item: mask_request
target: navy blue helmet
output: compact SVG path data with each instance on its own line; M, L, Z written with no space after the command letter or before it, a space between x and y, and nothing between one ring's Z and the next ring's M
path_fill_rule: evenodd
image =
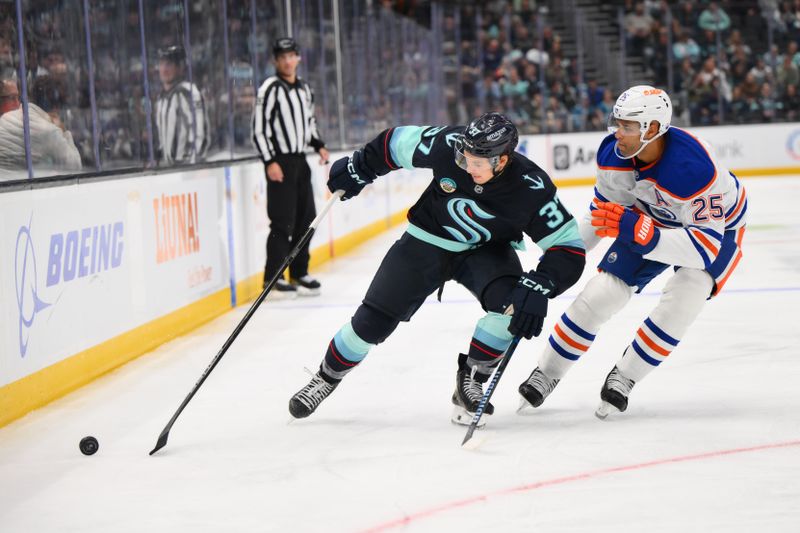
M466 128L462 141L463 149L475 156L489 158L512 153L518 144L518 132L513 123L503 115L495 112L489 112L472 121Z

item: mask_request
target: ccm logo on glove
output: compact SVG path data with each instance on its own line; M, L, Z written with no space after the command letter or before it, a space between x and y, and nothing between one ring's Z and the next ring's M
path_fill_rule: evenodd
M552 290L552 289L543 286L537 282L527 276L523 275L519 281L520 284L526 287L530 290L535 292L539 292L548 297Z

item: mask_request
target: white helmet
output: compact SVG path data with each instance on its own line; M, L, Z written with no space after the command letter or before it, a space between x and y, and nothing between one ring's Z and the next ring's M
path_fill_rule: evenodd
M615 134L620 126L618 122L620 120L639 122L640 140L642 144L636 152L629 156L624 156L619 153L616 144L614 149L617 156L623 159L629 159L637 155L651 142L662 135L669 129L672 113L672 106L670 98L665 91L646 85L639 85L630 88L622 93L617 100L608 119L608 131ZM658 133L651 139L645 141L644 136L653 121L657 121L659 125Z

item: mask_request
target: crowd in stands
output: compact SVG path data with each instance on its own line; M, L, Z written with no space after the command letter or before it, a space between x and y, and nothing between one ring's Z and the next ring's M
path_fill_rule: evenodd
M718 125L722 116L725 123L754 123L797 120L800 113L800 99L798 95L800 56L797 49L800 38L800 1L767 2L738 2L731 0L716 2L682 1L668 18L669 4L663 0L659 2L626 2L625 26L630 52L642 57L649 76L660 86L668 87L668 66L671 59L673 71L671 91L692 125ZM670 52L668 36L671 31L673 45Z
M303 59L300 74L314 86L321 133L331 146L359 143L384 127L402 123L462 123L487 110L504 111L525 133L603 130L622 81L587 75L587 53L580 63L573 36L561 34L571 21L555 20L546 0L488 0L484 2L416 0L353 1L341 10L344 95L337 95L335 42L330 9L315 1L292 2L294 33L301 45ZM223 27L220 0L143 0L146 50L143 58L139 2L100 0L91 4L90 21L93 57L94 91L90 91L81 3L32 0L24 3L23 24L28 96L75 145L85 170L164 164L152 113L163 87L158 72L158 50L171 46L188 46L185 74L201 92L209 123L208 160L252 155L250 128L256 88L272 71L268 45L275 36L286 32L283 0L257 2L253 22L250 1L226 0L228 27ZM785 121L800 119L800 1L608 0L609 25L625 37L625 53L640 60L642 80L670 90L678 123L696 125ZM0 80L9 91L20 88L15 3L3 1L0 5ZM227 33L227 70L222 45Z

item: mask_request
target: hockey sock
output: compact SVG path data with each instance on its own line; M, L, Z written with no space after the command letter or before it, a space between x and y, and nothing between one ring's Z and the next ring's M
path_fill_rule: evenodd
M677 346L702 309L713 288L713 280L709 274L701 270L681 267L670 279L665 286L659 303L638 330L634 339L628 347L617 365L618 369L628 378L638 382L663 362Z
M494 312L490 312L478 321L471 340L466 363L470 368L477 368L476 372L482 377L490 375L493 369L502 359L504 353L510 344L513 337L507 329L512 316Z
M590 280L575 300L558 321L539 360L539 369L551 378L562 379L575 362L588 350L601 326L623 307L630 299L633 289L614 275L602 272Z
M323 378L332 383L340 382L343 377L360 363L374 345L365 341L355 333L349 321L337 333L329 344L323 361L320 366L320 371Z

